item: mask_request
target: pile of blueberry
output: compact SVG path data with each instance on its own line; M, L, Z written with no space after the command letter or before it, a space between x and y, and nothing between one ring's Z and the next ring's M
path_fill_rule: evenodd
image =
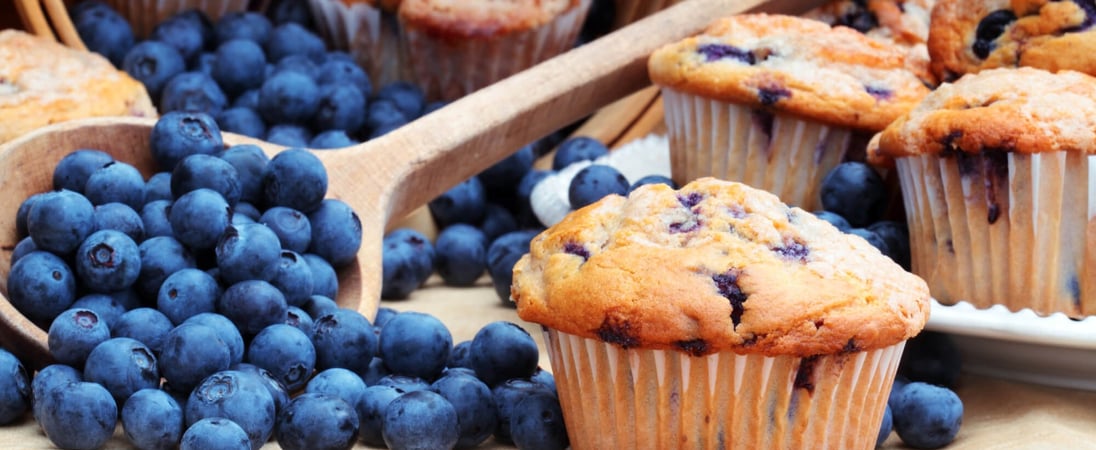
M886 210L889 205L889 189L878 172L865 163L853 161L847 161L836 166L824 178L820 187L822 210L813 213L818 217L829 222L841 231L862 237L905 269L910 271L910 247L908 229L905 222L885 219Z
M960 355L950 335L929 331L925 331L907 342L887 404L879 432L877 446L882 445L894 431L906 446L918 449L935 449L944 447L953 442L962 424L963 403L954 390L958 384L961 367Z
M347 52L327 51L324 41L310 28L308 14L272 14L273 18L254 12L228 13L214 24L198 9L178 13L156 26L147 40L136 42L129 24L109 6L96 0L78 3L72 12L77 31L91 50L104 54L117 66L142 83L162 114L173 111L204 112L214 117L221 129L292 147L341 148L379 136L445 105L441 102L427 103L420 88L408 82L394 82L375 89L370 79Z

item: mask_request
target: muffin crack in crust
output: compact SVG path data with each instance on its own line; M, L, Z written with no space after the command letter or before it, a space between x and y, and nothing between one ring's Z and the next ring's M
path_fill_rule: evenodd
M573 213L532 240L529 252L515 266L511 294L522 319L571 334L630 348L674 350L697 356L726 350L752 354L809 356L885 348L915 335L927 321L929 295L924 281L900 268L861 238L847 235L803 210L785 207L774 195L737 183L704 178L675 191L664 185L644 186L627 197L611 196ZM682 216L696 216L695 229L686 233L673 231ZM577 254L576 248L586 249L587 255Z

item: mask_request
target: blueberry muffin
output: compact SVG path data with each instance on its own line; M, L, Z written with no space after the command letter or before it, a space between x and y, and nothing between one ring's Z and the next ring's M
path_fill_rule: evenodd
M1092 202L1096 194L1096 160L1096 78L1074 71L1049 72L1037 68L987 69L941 85L918 106L879 133L869 150L874 157L893 159L900 179L910 232L913 272L925 278L935 298L946 304L964 300L982 308L1001 303L1014 312L1027 307L1041 314L1060 312L1076 318L1096 314L1096 238L1092 231Z
M105 57L95 53L78 51L51 40L15 30L2 30L0 34L0 79L0 142L5 142L40 127L79 118L111 116L129 116L156 117L156 111L143 85L124 72L115 68Z
M309 5L316 23L317 29L333 49L346 51L352 54L357 62L369 75L374 86L381 86L406 78L401 70L403 66L399 54L400 33L396 15L401 0L309 0Z
M410 80L422 87L430 100L453 100L507 77L572 48L590 7L591 0L401 0L398 16L402 37L403 60Z
M929 313L929 292L923 280L905 271L858 236L847 235L802 209L786 206L774 195L739 183L703 178L675 190L663 184L642 186L626 198L614 195L573 213L532 240L530 251L515 266L511 296L522 320L542 324L572 445L576 448L870 448L874 445L886 399L905 341L923 329Z
M934 82L924 63L911 58L903 47L866 37L851 28L793 16L750 14L720 18L699 35L663 47L652 54L647 65L652 81L661 87L670 142L673 178L679 185L707 175L742 182L777 194L784 202L810 210L820 209L818 187L823 177L871 134L878 131L919 102Z
M822 21L834 26L844 26L852 28L870 37L909 48L910 56L928 62L927 41L931 12L936 0L833 0L804 14L804 17Z
M1096 6L1092 2L1076 1L940 0L932 12L930 30L927 44L933 72L943 81L954 80L964 74L992 68L1027 66L1053 71L1074 70L1096 76L1096 32L1092 29L1096 19Z

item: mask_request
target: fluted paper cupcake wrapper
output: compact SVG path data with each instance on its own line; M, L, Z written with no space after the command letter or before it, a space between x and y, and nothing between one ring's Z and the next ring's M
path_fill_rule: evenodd
M318 30L332 48L349 52L370 77L374 89L394 81L402 80L399 44L401 38L396 19L393 15L366 3L358 2L347 4L340 1L326 0L310 0L309 4Z
M411 27L401 23L403 59L407 73L416 84L423 88L428 100L454 100L571 49L586 17L592 0L582 0L578 5L561 14L553 20L539 27L524 31L486 38L454 38Z
M674 351L627 349L546 328L545 338L572 449L668 449L672 448L779 449L874 449L888 396L905 342L878 350L812 357L742 355L726 351L698 358Z
M670 144L673 178L680 186L696 179L709 176L742 183L774 193L785 203L811 211L820 209L819 188L822 180L830 170L845 159L853 136L852 130L805 120L786 114L773 114L737 104L715 100L663 87L662 92Z
M147 38L155 26L174 15L192 9L196 9L205 13L214 24L224 15L230 12L246 11L250 0L154 0L150 1L114 0L105 1L129 22L137 38Z
M972 155L960 152L954 156L922 155L896 159L909 225L913 272L925 279L934 297L945 305L965 300L981 309L1000 303L1013 312L1028 307L1040 314L1060 312L1075 318L1096 314L1096 185L1096 157L1074 152L1054 152L1034 154L987 152Z
M620 28L668 7L676 3L681 0L615 0L615 15L613 28Z

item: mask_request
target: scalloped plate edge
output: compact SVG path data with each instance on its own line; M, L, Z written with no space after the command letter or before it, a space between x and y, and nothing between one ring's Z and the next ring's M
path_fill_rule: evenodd
M928 323L925 329L960 335L988 338L999 340L1079 349L1096 350L1096 316L1090 316L1082 320L1072 319L1060 313L1044 316L1039 316L1029 308L1013 312L1001 305L996 305L986 309L978 309L968 302L962 301L952 305L944 305L933 299Z

